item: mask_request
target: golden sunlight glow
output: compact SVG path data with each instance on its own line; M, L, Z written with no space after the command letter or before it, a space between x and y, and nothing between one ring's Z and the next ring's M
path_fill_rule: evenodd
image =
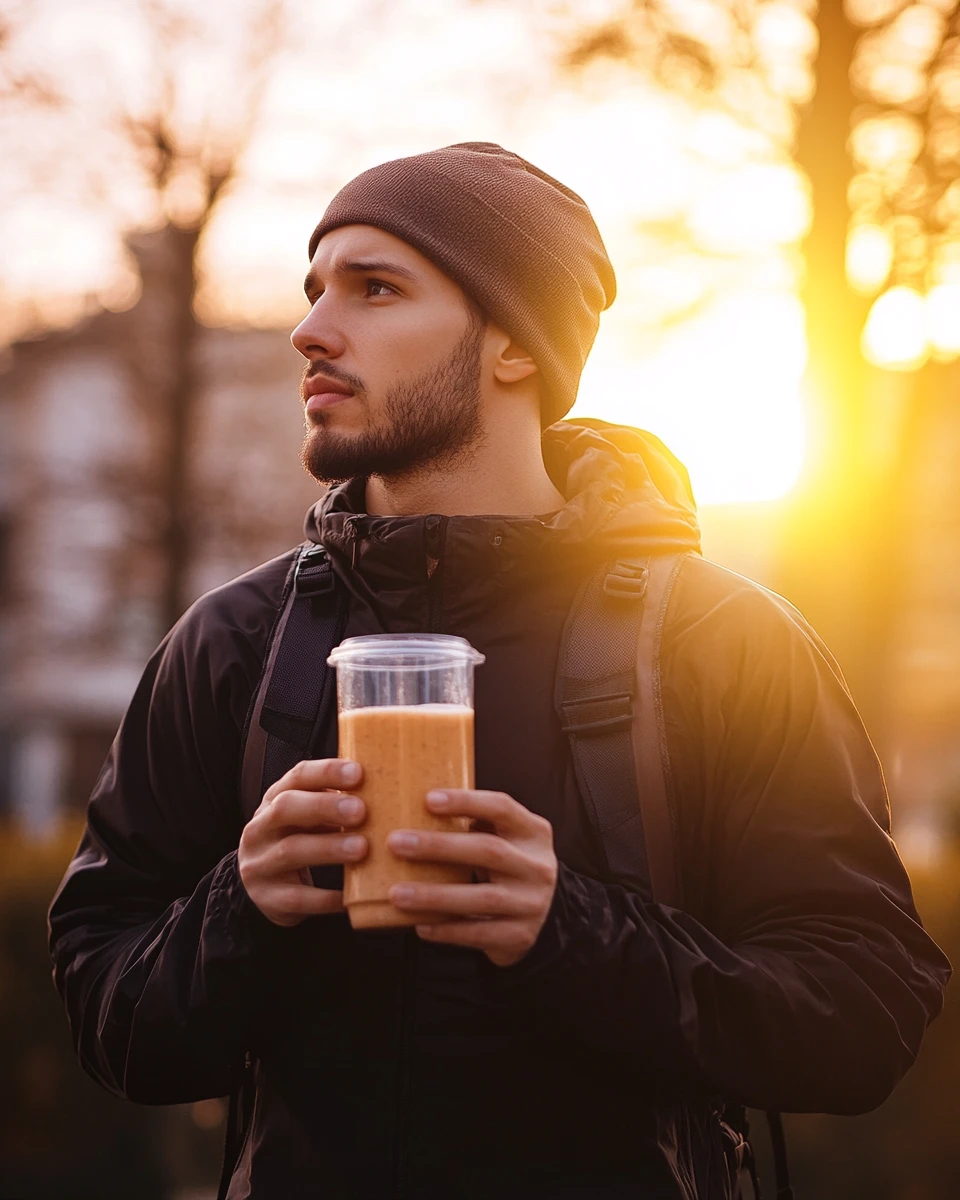
M938 357L952 358L960 355L960 282L941 284L931 289L926 298L926 312L929 341Z
M799 388L805 360L803 311L796 297L786 292L757 290L727 295L667 335L656 352L630 364L614 353L615 343L602 342L586 367L578 401L571 415L598 416L614 422L639 426L659 435L688 468L699 504L770 500L784 495L797 482L803 461L806 436Z
M904 286L897 286L889 289L877 298L869 313L862 337L863 352L868 361L879 367L896 370L912 370L922 365L928 354L927 329L927 310L924 298L916 289Z
M846 248L846 273L851 286L861 294L874 295L887 281L893 261L893 245L888 233L878 225L866 224L854 228L849 235Z

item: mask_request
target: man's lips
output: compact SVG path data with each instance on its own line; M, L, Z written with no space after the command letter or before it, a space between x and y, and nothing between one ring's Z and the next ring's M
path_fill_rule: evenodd
M305 410L307 414L322 410L336 403L352 397L353 393L329 392L319 392L308 397Z
M318 375L306 381L304 389L306 412L311 413L330 406L346 398L353 396L353 391L345 385L337 381Z

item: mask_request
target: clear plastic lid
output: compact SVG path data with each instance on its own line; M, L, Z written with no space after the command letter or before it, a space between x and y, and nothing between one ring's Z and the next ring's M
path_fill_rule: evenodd
M332 650L327 663L335 667L343 666L355 670L370 670L375 671L405 669L422 670L426 669L477 666L486 660L465 638L444 634L376 634L348 638Z

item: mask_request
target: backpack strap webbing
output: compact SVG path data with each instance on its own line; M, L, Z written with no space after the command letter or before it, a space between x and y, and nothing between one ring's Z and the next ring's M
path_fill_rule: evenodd
M259 682L250 703L242 745L240 800L244 824L256 813L265 791L291 767L314 751L322 735L329 742L335 737L336 722L327 720L334 708L334 674L326 665L330 651L342 640L346 608L342 590L337 588L330 561L322 547L309 543L300 547L286 579L278 611L269 639ZM240 1084L231 1092L222 1168L217 1200L226 1198L252 1115L256 1090L255 1067L248 1051ZM325 879L328 871L336 875L342 868L314 868L311 874L317 886L343 886L340 879ZM328 743L320 748L334 752Z
M559 720L570 741L575 774L610 877L652 899L665 887L676 888L672 827L667 800L659 721L659 673L654 684L650 680L650 662L658 660L659 634L667 594L681 559L676 556L651 556L642 560L622 559L602 566L584 581L572 605L561 639L555 697Z
M333 727L326 719L333 702L334 673L327 669L327 656L342 637L345 605L324 547L308 544L300 549L290 571L270 638L258 687L251 703L243 749L240 782L242 810L245 822L255 813L267 788L310 752L317 735Z
M557 714L570 741L576 777L611 878L659 904L682 907L683 897L661 694L661 641L668 602L686 554L617 561L603 566L584 581L572 605L561 640L555 698ZM766 1112L772 1146L777 1200L793 1200L781 1114ZM758 1200L761 1191L749 1142L746 1165Z
M671 780L661 696L661 639L667 608L674 584L686 554L670 556L652 556L648 561L647 591L641 610L635 645L634 671L636 688L635 717L631 729L631 748L640 808L646 837L651 896L659 903L679 908L682 904L682 880L678 865L675 817L670 791Z

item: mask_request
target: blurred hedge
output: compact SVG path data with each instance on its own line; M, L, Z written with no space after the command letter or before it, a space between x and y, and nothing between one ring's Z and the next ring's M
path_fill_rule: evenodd
M793 1180L798 1200L940 1200L960 1196L960 1141L958 1135L960 1068L960 987L955 983L948 988L943 1012L930 1028L917 1062L888 1101L875 1112L861 1117L789 1116L785 1119ZM949 845L935 867L910 866L918 907L927 928L957 969L960 965L960 844ZM754 1117L759 1155L767 1161L766 1138L761 1117Z
M223 1129L199 1130L189 1108L153 1109L134 1105L109 1095L80 1070L73 1049L62 1004L53 986L47 948L46 911L80 836L80 824L67 825L50 841L29 843L0 827L0 1196L0 1200L171 1200L182 1188L203 1186L216 1178Z
M76 1063L61 1003L52 985L46 946L46 910L81 832L75 824L47 843L26 843L0 828L0 1126L1 1200L165 1200L216 1181L223 1130L217 1112L202 1106L167 1109L144 1109L108 1095L83 1074ZM931 1029L917 1064L889 1101L874 1113L860 1118L786 1117L792 1169L798 1200L937 1200L960 1195L960 1152L957 1140L957 1086L960 1079L960 990L949 990L944 1013ZM960 961L960 846L954 845L934 869L912 871L920 910L928 927L954 962ZM755 1138L765 1180L770 1177L763 1119L754 1118Z

